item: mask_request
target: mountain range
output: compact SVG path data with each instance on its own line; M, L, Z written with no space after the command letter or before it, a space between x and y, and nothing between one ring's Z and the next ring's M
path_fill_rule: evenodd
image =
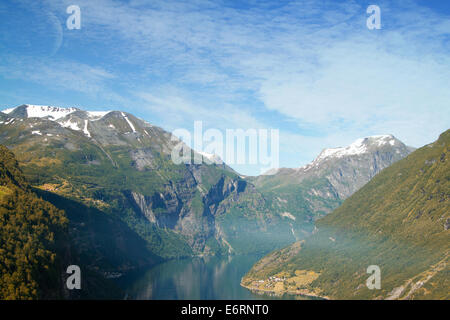
M0 143L6 146L14 153L23 176L32 187L32 192L65 213L67 217L69 241L74 245L74 253L93 274L107 278L114 274L121 274L143 266L155 264L167 259L200 255L266 253L306 238L315 232L315 220L330 212L382 170L408 155L413 150L391 135L375 136L357 140L347 147L324 150L311 164L297 169L280 169L272 174L255 177L242 177L225 164L215 164L203 152L189 149L193 156L203 155L203 164L174 164L170 158L172 150L180 141L164 130L126 112L116 111L105 112L85 111L78 108L63 108L48 106L22 105L0 112Z

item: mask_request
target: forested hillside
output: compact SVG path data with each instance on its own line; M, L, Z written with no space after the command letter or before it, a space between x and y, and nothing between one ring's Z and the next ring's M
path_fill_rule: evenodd
M12 152L0 144L0 299L116 298L124 297L121 289L115 285L111 278L143 266L150 266L163 260L152 252L147 247L146 242L118 218L77 201L68 199L50 192L32 188L24 177ZM67 267L74 264L81 268L81 290L67 290L65 282L68 276L66 272Z
M56 298L62 295L61 276L61 259L60 254L67 250L67 242L68 220L65 213L44 200L38 198L31 190L29 185L25 180L12 153L5 147L0 145L0 299L19 299Z

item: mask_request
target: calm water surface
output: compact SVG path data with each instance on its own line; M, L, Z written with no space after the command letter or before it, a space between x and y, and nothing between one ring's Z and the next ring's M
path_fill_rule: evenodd
M240 286L241 279L246 273L260 257L251 255L253 256L211 257L202 257L169 261L146 270L144 270L135 275L126 277L120 281L125 289L127 299L138 299L142 300L155 299L203 299L234 299L238 300L245 299L306 299L303 297L295 297L288 295L281 297L274 297L267 295L257 295Z

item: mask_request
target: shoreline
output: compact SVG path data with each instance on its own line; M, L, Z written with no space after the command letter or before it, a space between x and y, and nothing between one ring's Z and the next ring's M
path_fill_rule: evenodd
M254 288L254 287L244 285L241 280L240 285L245 288L256 294L265 293L270 293L274 295L278 295L278 296L286 294L302 296L314 298L317 298L325 300L331 300L329 297L325 296L321 296L311 292L307 290L306 289L293 291L287 290L281 292L277 292L273 290L267 289Z

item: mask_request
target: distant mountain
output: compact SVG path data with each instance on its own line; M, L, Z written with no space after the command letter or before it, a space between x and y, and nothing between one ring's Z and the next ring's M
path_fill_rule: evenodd
M270 291L280 293L287 292L316 295L336 299L449 299L449 269L448 262L450 247L450 130L446 130L437 141L421 148L382 171L329 215L317 221L317 230L312 237L270 254L258 262L243 279L242 285L255 290ZM381 273L381 288L371 290L366 286L367 268L372 265L379 266Z
M296 169L284 168L273 171L268 174L259 176L255 178L248 178L265 197L270 200L273 211L280 212L286 217L291 218L294 229L300 231L296 233L296 239L303 239L307 233L312 233L314 226L314 222L317 218L327 214L339 206L342 202L365 184L383 169L408 155L414 148L408 147L392 135L381 135L359 139L346 147L324 149L314 161L307 165ZM300 223L296 229L295 223Z

